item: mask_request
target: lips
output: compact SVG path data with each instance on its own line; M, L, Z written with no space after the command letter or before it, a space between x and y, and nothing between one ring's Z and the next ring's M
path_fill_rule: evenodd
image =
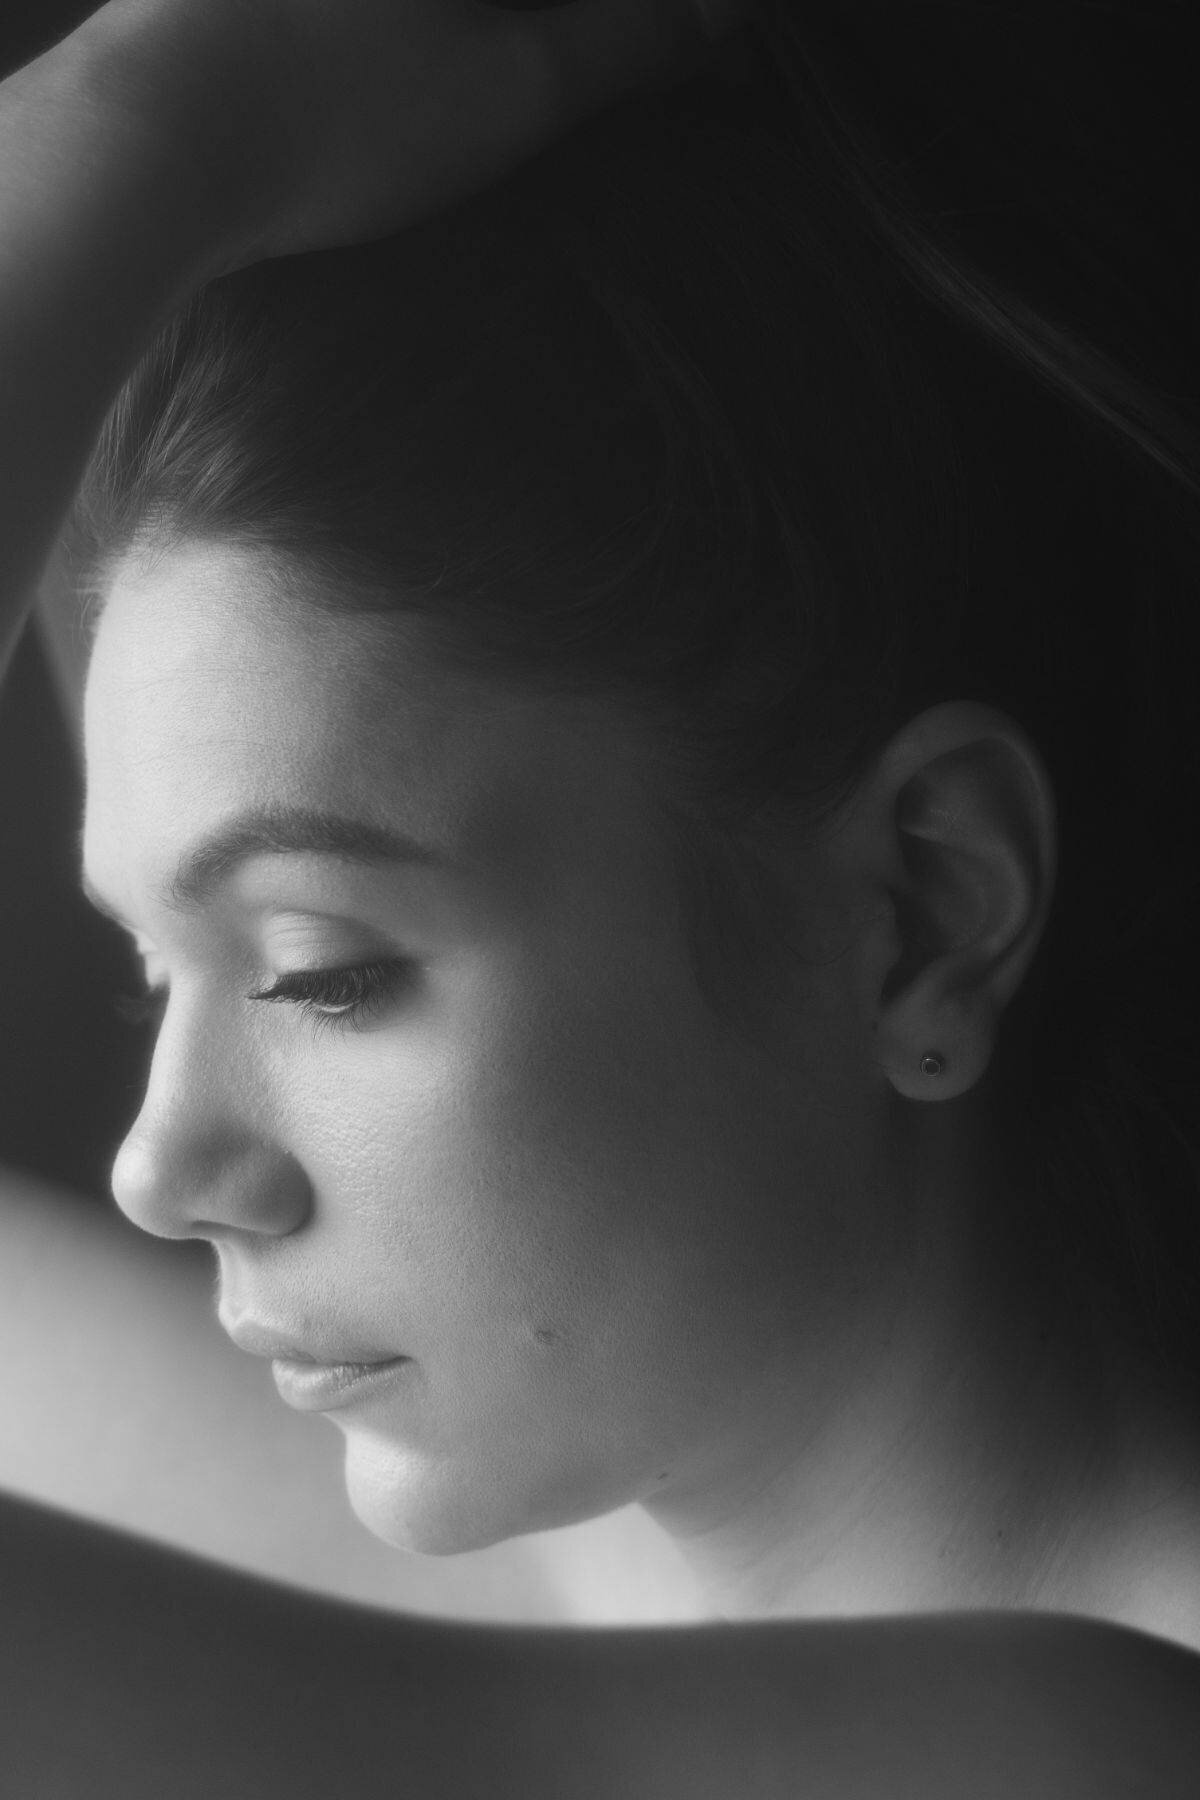
M316 1345L301 1342L298 1338L274 1328L249 1320L229 1322L222 1318L221 1326L239 1349L255 1356L292 1363L338 1367L376 1365L398 1360L395 1348L365 1346L360 1344Z
M278 1393L290 1406L302 1411L337 1411L356 1405L381 1390L394 1391L397 1383L411 1379L412 1359L399 1357L370 1364L342 1364L330 1365L275 1359L272 1363L272 1372Z

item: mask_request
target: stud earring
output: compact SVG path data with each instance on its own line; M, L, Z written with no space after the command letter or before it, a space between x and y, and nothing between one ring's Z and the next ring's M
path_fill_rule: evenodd
M928 1076L938 1076L944 1071L945 1063L943 1057L936 1053L928 1053L922 1057L920 1064L921 1072Z

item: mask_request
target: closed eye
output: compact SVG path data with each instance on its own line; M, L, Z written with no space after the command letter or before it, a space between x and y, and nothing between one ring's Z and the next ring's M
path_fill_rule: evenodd
M289 972L278 977L271 987L246 997L254 1002L275 1002L295 1005L319 1023L352 1026L362 1024L386 1005L410 971L412 965L400 959L380 959L331 969Z
M279 976L269 988L245 997L250 1001L292 1004L321 1025L358 1026L383 1009L410 972L411 965L400 959L381 959L329 969L289 972ZM149 987L137 993L121 993L114 997L114 1008L121 1021L139 1027L161 1024L169 996L166 984Z

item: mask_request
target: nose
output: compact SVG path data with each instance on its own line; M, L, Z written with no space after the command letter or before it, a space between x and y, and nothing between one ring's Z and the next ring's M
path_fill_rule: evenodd
M116 1155L111 1181L115 1203L134 1225L157 1237L218 1240L239 1235L284 1236L300 1228L310 1216L313 1195L300 1163L280 1141L264 1103L236 1057L198 1041L194 1028L190 1040L165 1019L155 1049L143 1106Z

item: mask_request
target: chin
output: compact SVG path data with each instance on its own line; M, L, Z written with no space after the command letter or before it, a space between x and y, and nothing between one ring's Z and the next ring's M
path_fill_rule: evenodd
M346 1436L344 1484L352 1511L367 1530L392 1547L423 1556L451 1556L484 1549L512 1538L579 1523L616 1509L633 1496L593 1493L585 1482L553 1479L546 1470L540 1483L527 1458L505 1480L492 1463L472 1466L450 1456L436 1457L356 1432Z
M494 1483L486 1484L454 1465L452 1459L436 1459L356 1435L347 1437L344 1467L345 1486L352 1511L369 1532L394 1548L424 1556L451 1556L482 1549L541 1527L518 1497L501 1495Z

